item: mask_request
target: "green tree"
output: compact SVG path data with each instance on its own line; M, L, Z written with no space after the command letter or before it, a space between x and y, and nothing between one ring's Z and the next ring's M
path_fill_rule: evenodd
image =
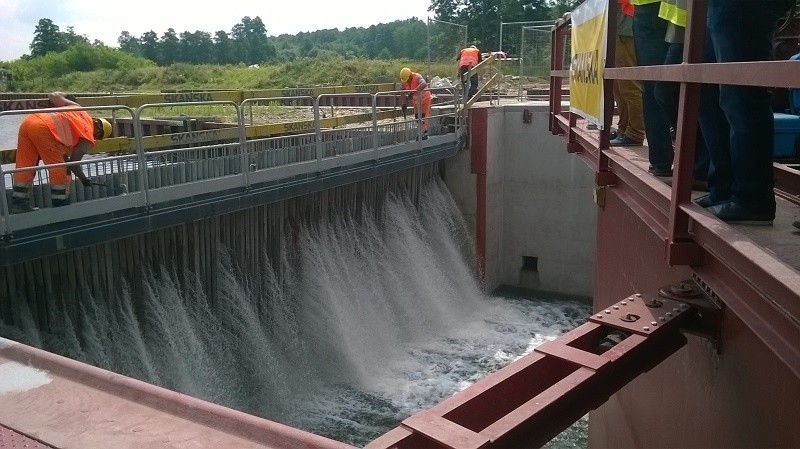
M234 44L229 35L224 31L220 30L215 33L213 51L214 61L220 64L234 64L236 61Z
M431 6L429 10L434 12L436 19L460 24L468 26L469 41L476 42L481 49L491 49L496 48L499 42L499 23L504 22L515 22L548 20L552 19L551 7L555 0L431 0Z
M213 42L209 33L198 31L192 32L182 32L180 35L180 61L192 64L212 63L213 55Z
M117 42L121 51L134 55L141 56L142 52L141 43L139 39L132 35L127 31L122 31L120 35L117 39Z
M59 27L50 19L44 18L39 20L35 28L33 40L29 47L31 51L31 57L39 57L51 52L58 52L63 51L65 47L62 42L61 33Z
M161 37L160 48L160 61L158 61L160 65L170 65L178 61L180 57L180 40L174 29L170 27Z
M89 38L85 35L79 35L75 33L73 26L68 26L66 32L59 33L59 37L63 48L67 48L79 44L89 44ZM95 41L96 44L100 41Z
M276 51L274 45L268 40L266 28L262 20L257 16L253 19L246 15L243 19L232 28L231 36L234 41L234 47L239 61L248 64L252 64L261 63L275 58Z
M141 53L143 57L158 64L160 61L160 57L159 40L157 34L152 30L143 33L140 41Z

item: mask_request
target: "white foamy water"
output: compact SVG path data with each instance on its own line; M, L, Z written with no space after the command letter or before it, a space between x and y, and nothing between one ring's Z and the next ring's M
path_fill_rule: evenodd
M176 274L168 269L143 275L144 297L134 301L126 290L115 298L84 298L78 324L63 315L52 321L61 327L43 335L31 325L4 331L13 337L115 371L361 447L418 410L425 409L527 353L537 345L583 323L590 311L588 304L489 298L479 290L471 262L475 259L465 223L441 180L424 186L416 207L409 198L387 198L379 221L372 210L360 216L341 216L300 230L296 244L286 249L277 269L265 267L262 275L270 282L266 292L249 292L233 264L224 259L219 265L217 301L209 301L199 282L180 288ZM585 423L570 434L562 447L585 446Z

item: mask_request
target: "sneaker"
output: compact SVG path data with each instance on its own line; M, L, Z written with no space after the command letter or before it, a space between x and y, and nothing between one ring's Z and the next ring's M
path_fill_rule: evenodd
M726 201L705 209L721 220L730 224L766 225L772 225L774 218L774 212L765 212L757 211L745 208L733 201Z
M426 131L422 133L422 140L426 140L428 139L428 135L427 131Z
M708 193L701 196L694 200L694 203L703 208L708 208L729 200L713 201Z
M615 139L610 140L610 145L615 146L641 146L643 142L641 141L636 141L627 136L623 134L619 134Z
M612 140L616 139L620 134L619 134L617 130L614 130L612 129L609 134L609 139Z

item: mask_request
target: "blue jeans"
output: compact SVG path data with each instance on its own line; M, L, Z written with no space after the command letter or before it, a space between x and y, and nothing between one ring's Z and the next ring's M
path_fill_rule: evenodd
M730 199L743 207L757 211L774 212L775 208L773 166L774 126L770 95L765 87L721 85L719 89L719 107L729 125L728 141L729 151L724 155L725 145L710 151L716 179L730 180ZM709 0L707 24L714 57L717 62L765 61L771 59L772 43L778 19L794 1L780 0ZM705 117L710 123L719 122L719 119Z
M680 83L658 81L655 84L654 94L656 99L668 118L670 126L677 130L678 105L680 93ZM694 180L707 180L709 173L710 158L707 146L701 129L699 127L696 134L694 165ZM671 43L669 47L664 63L665 65L672 64L679 64L682 62L684 43ZM706 87L712 89L717 87Z
M703 86L701 93L700 111L698 121L707 145L711 162L708 177L709 195L712 202L717 203L730 199L731 195L732 173L730 151L730 126L720 106L719 98L720 92L719 85L708 84ZM705 47L705 62L716 62L712 41L709 33L707 31Z
M664 63L670 45L664 41L667 25L666 21L658 17L660 2L635 6L634 12L633 29L637 66L660 65ZM669 129L669 120L666 114L657 101L655 95L655 81L643 81L642 105L646 139L649 151L649 163L656 170L671 170L673 158L672 142Z

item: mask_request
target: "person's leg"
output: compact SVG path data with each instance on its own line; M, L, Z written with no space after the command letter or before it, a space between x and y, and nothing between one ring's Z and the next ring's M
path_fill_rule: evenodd
M33 167L38 164L39 156L34 143L30 136L32 133L37 131L37 127L33 117L29 117L22 121L19 128L17 145L16 162L15 168L22 168ZM33 210L30 204L30 193L35 175L35 171L16 172L13 176L13 189L12 196L11 213L20 213Z
M69 171L63 167L53 168L48 169L52 206L55 207L66 206L69 202L69 186L71 181L71 177ZM53 142L52 144L40 146L39 151L40 156L45 165L61 164L65 162L64 156L70 150L59 142Z
M421 125L421 130L423 134L423 138L427 138L428 126L428 119L430 115L431 107L431 98L429 97L422 100L421 109L422 118Z
M462 88L462 93L463 91L465 96L466 95L468 95L467 86L467 81L465 77L466 72L469 70L469 66L460 66L459 69L459 77ZM471 96L466 96L468 100Z
M668 119L656 100L654 93L655 83L651 81L644 81L642 101L645 132L649 151L650 164L655 172L666 173L671 171L673 152ZM658 17L660 2L636 6L634 12L633 30L637 65L643 66L663 64L668 50L669 44L664 41L667 25L666 21Z
M680 93L680 84L675 82L657 81L654 87L654 95L657 101L667 116L670 125L677 130L678 101ZM671 43L665 58L664 64L680 64L682 60L684 43Z
M642 86L639 81L627 80L615 80L615 97L620 108L620 123L617 134L623 134L638 145L644 140L645 134L642 106ZM615 61L616 67L628 67L636 65L636 56L633 38L628 36L620 36L617 42ZM625 109L626 116L623 122L623 108Z
M767 89L763 87L722 85L720 89L720 106L730 125L730 152L732 175L731 202L750 213L772 219L775 213L774 184L772 161L774 140L774 128L770 97ZM723 62L763 61L771 58L772 43L778 18L784 11L785 0L710 0L709 5L709 27L717 60ZM712 213L725 219L725 212L720 204Z
M477 93L478 89L478 76L479 75L475 74L470 77L469 97L471 98Z
M732 177L730 154L730 129L729 124L719 105L719 85L713 84L705 84L702 89L698 121L710 158L708 177L709 195L701 202L697 203L704 207L708 207L726 201L730 198L730 192ZM706 38L705 62L716 62L711 36L708 32Z
M613 96L619 112L619 117L617 125L617 130L618 136L624 134L627 129L629 119L628 104L625 100L620 91L620 85L622 80L614 80L613 85Z

